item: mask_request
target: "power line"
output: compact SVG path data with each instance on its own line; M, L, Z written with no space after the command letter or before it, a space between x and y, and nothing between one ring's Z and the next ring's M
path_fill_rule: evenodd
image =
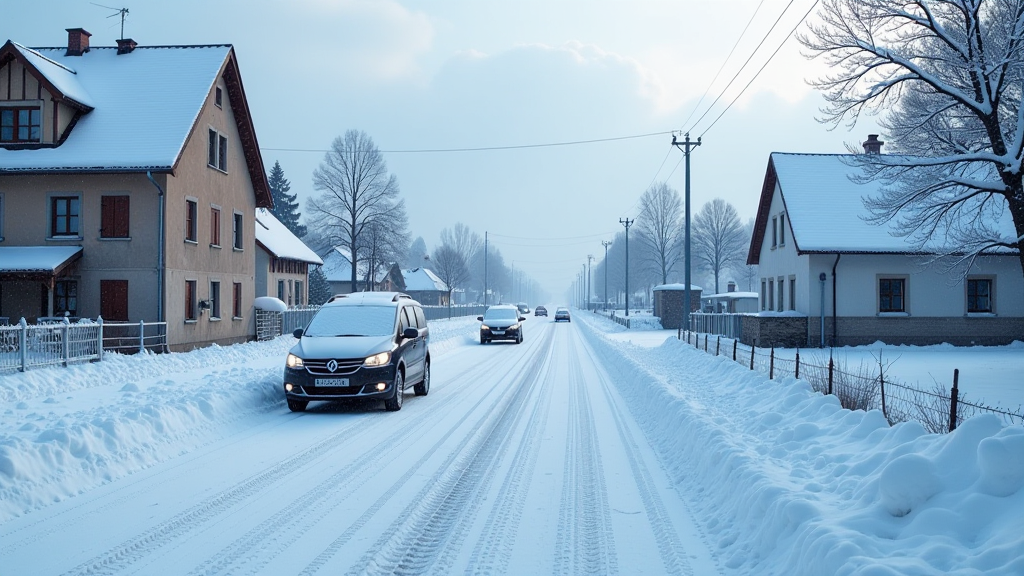
M804 15L791 30L768 59L751 79L737 95L715 119L701 134L701 137L709 131L725 113L741 96L777 54L796 30L806 19L818 4L818 0L815 1Z
M493 236L522 240L535 240L539 241L560 240L573 240L580 239L599 238L607 235L610 231L602 234L596 234L580 236L566 237L549 237L545 238L537 237L525 237L506 235L491 232L490 235Z
M508 150L568 146L626 140L671 134L671 131L658 132L625 136L585 140L518 145L437 149L379 150L383 153L399 154L410 153L449 153ZM266 148L260 148L264 151L291 152L326 153L330 150L324 149L267 148Z

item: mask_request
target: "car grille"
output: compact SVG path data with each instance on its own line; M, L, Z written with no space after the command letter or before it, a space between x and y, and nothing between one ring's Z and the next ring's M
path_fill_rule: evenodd
M326 366L332 359L326 359L304 360L305 369L311 374L318 375L333 375L342 376L352 374L362 366L364 359L337 359L337 369L332 373Z
M363 388L362 386L341 387L327 387L301 386L302 393L312 397L319 396L354 396L359 394Z

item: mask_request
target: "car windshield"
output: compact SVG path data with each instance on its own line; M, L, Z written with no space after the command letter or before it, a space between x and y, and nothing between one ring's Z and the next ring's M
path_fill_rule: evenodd
M490 308L485 312L484 319L485 322L489 321L506 320L518 320L518 314L517 310L509 308L499 308L501 309Z
M360 336L388 336L393 334L395 324L396 310L394 306L328 306L321 309L313 318L305 330L304 335L313 337Z

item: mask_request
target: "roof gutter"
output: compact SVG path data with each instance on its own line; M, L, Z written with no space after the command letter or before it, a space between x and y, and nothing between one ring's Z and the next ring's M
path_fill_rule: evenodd
M164 255L165 249L164 226L165 202L165 196L163 188L159 185L153 177L151 171L147 171L146 175L149 180L157 189L159 198L158 203L158 261L157 270L158 280L157 293L158 299L157 318L157 322L164 322L164 267Z

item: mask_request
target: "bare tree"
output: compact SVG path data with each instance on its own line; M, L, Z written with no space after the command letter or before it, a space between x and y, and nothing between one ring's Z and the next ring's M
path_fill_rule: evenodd
M446 245L451 247L460 256L467 265L475 254L483 248L483 241L477 233L471 231L469 227L458 221L451 229L445 228L440 231L440 239L441 245ZM471 273L464 281L468 282L472 275Z
M392 264L400 261L408 254L409 246L408 219L403 199L388 207L386 212L378 214L370 220L360 241L366 264L365 284L372 292L378 273L385 272L390 269Z
M830 74L815 82L827 100L823 121L836 125L845 119L853 126L862 112L882 112L881 121L897 154L855 154L853 162L863 169L863 181L874 180L883 184L880 194L866 201L874 223L891 222L896 232L908 238L923 251L940 255L953 255L965 273L978 255L999 248L1015 250L1024 270L1024 118L1021 102L1024 80L1024 2L1018 0L822 0L821 21L799 39L813 56L821 56L830 66Z
M639 260L643 263L643 267L654 272L654 277L659 278L662 284L667 283L669 275L678 261L678 256L682 232L680 225L683 207L678 192L664 183L657 183L648 188L640 198L640 212L636 220L636 234Z
M752 217L743 227L743 234L747 248L747 256L734 264L734 270L737 274L739 279L744 281L746 286L746 292L754 291L754 286L758 276L758 265L753 265L745 263L749 260L749 246L752 241L755 221Z
M720 276L722 272L731 268L745 259L748 240L735 208L723 199L717 198L704 204L698 213L694 215L692 226L692 257L714 276L715 294L720 293Z
M317 230L334 245L346 248L352 256L351 286L354 291L357 284L360 253L365 251L367 243L363 236L371 226L379 224L382 231L392 224L388 219L395 216L394 206L399 203L399 189L397 178L388 172L383 156L370 137L362 131L348 130L344 136L336 138L313 175L314 188L322 193L308 201L309 228Z
M452 245L443 243L434 249L431 257L432 267L434 271L447 287L448 295L449 318L451 315L452 293L456 288L465 284L469 279L470 275L469 268L465 259Z

